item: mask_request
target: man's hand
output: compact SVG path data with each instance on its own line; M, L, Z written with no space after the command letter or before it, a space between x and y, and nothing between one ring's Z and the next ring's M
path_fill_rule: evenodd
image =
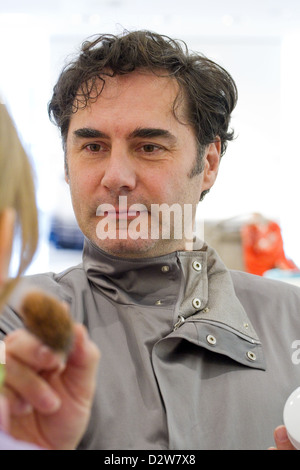
M276 446L269 449L270 450L296 450L294 446L291 443L288 437L288 435L285 426L281 425L276 428L274 432L274 438Z
M75 323L74 328L74 343L73 348L65 364L62 357L43 344L34 336L25 330L17 330L8 335L5 340L6 346L6 375L4 387L4 392L9 401L11 413L10 424L10 432L15 438L30 442L47 449L74 449L78 444L87 426L89 420L96 382L96 373L100 355L97 347L88 337L85 327Z

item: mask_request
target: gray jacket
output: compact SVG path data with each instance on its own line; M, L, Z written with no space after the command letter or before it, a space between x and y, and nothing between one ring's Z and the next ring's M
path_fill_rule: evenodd
M295 345L300 338L300 289L282 282L269 280L241 272L229 272L214 251L205 245L194 251L177 252L156 258L140 259L122 259L107 254L86 240L82 263L59 274L49 273L24 278L23 283L41 287L70 303L73 317L88 327L92 338L98 345L101 351L97 390L90 424L79 448L88 449L266 449L273 444L273 431L282 421L283 406L289 394L300 385L300 366ZM1 319L0 328L4 334L21 325L16 314L18 291Z

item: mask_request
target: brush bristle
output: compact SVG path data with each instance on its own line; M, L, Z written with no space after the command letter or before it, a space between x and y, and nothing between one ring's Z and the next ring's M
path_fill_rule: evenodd
M21 305L20 310L25 326L30 332L36 336L45 344L57 352L61 352L67 355L72 347L73 337L73 322L70 316L67 306L55 298L41 291L31 291L24 296Z

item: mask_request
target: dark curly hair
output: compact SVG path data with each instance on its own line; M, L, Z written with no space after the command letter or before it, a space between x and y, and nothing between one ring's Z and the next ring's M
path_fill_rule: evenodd
M168 76L173 77L178 81L181 96L185 99L187 114L187 120L194 130L198 142L199 154L197 170L202 172L202 166L201 162L204 148L218 138L221 143L221 156L225 153L228 141L232 140L234 136L233 130L229 130L230 117L237 101L237 89L235 83L229 73L223 68L201 54L190 52L183 41L174 40L166 36L148 31L125 32L118 36L108 34L98 36L92 40L83 42L79 56L64 68L54 88L52 98L48 106L49 117L60 129L65 151L66 141L71 117L77 110L83 108L91 101L96 100L105 85L105 76L113 76L127 74L138 69L148 70L160 76ZM176 103L178 96L173 105L173 111L176 117Z

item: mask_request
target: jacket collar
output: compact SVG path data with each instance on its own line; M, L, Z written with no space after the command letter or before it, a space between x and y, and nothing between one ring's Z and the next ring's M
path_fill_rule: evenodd
M255 341L260 341L244 309L236 295L230 273L215 251L204 243L200 251L186 252L180 252L179 257L186 282L185 294L183 296L180 308L180 314L186 319L193 315L193 321L200 320L214 322L224 325L235 330L242 335L248 336ZM201 266L201 270L198 271L198 277L193 272L193 267L197 265L197 261ZM201 304L200 308L195 308L197 304L197 299L201 300Z
M194 251L181 251L154 258L132 259L121 258L108 254L86 239L84 244L83 261L84 268L90 281L99 288L105 295L118 303L130 305L135 304L173 309L177 312L174 332L176 336L185 336L185 332L191 338L191 322L196 326L198 341L202 333L208 331L203 338L202 345L206 347L214 346L217 351L218 346L207 344L207 338L212 331L222 332L222 338L228 337L226 342L231 345L237 336L241 339L236 349L238 353L233 353L235 359L250 366L264 368L260 341L242 305L236 295L230 273L225 266L215 251L200 240L195 240ZM239 360L241 343L242 343L243 360ZM230 352L226 354L232 356L232 348L229 346ZM184 323L184 328L177 329Z
M195 242L193 251L181 251L154 258L130 259L113 256L105 252L86 239L84 244L83 265L89 280L99 287L105 295L120 303L172 307L178 306L179 314L185 320L192 315L194 320L198 319L218 322L236 330L240 333L247 335L257 341L258 337L248 318L244 309L236 296L230 273L214 250L198 239Z
M159 306L169 308L174 308L178 300L179 287L181 282L181 269L176 252L154 258L130 259L113 256L105 252L86 239L84 244L83 257L83 266L87 274L89 280L101 290L103 294L115 301L122 304L137 304L147 306Z
M245 310L236 295L230 273L213 249L204 244L200 252L183 252L179 254L183 271L187 281L185 295L183 295L179 311L178 329L173 332L172 336L184 338L191 342L208 350L229 357L237 362L250 368L266 370L262 345L255 330L252 325ZM197 257L198 262L203 264L197 281L192 275L189 279L190 265L195 262L193 256ZM195 313L195 299L201 300L201 306Z

